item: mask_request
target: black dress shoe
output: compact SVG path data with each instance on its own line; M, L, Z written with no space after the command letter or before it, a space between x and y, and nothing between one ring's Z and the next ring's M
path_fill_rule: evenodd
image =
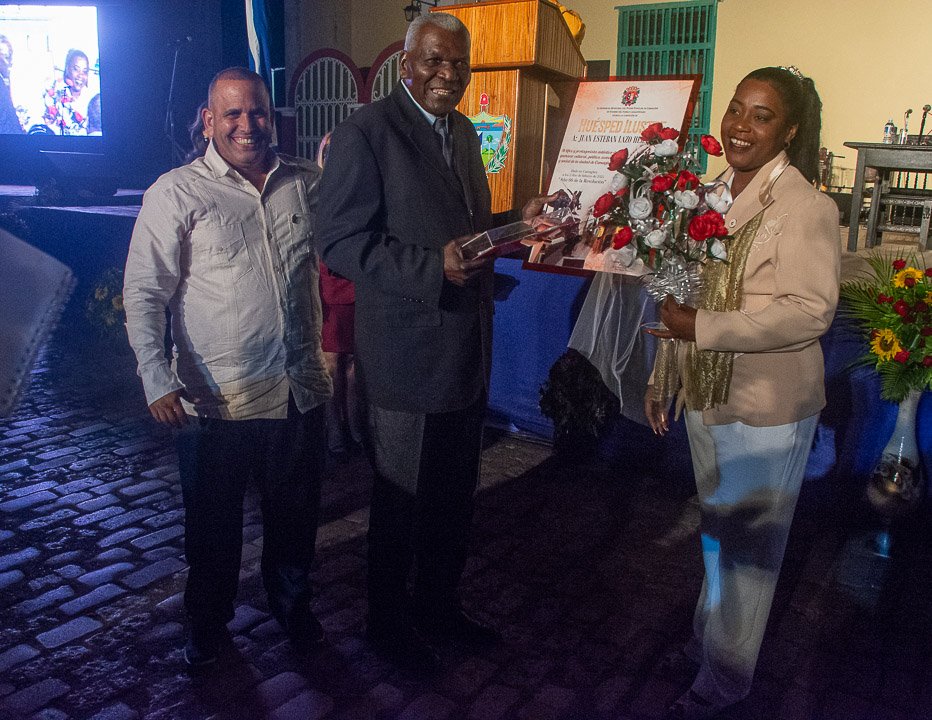
M273 614L286 633L293 648L300 653L307 653L322 644L325 638L323 627L307 605L298 604L286 613L277 612Z
M472 617L461 608L457 608L451 612L441 615L423 615L417 622L417 626L428 638L458 642L472 647L486 648L501 642L503 637L497 630Z
M421 634L417 629L405 622L392 622L386 623L374 622L370 620L367 626L366 635L369 642L377 653L403 670L417 675L428 676L434 675L441 669L441 660L436 650Z
M189 672L195 673L204 671L215 665L219 658L221 643L230 641L229 632L225 626L215 627L204 627L192 625L189 631L188 639L183 651L183 658Z

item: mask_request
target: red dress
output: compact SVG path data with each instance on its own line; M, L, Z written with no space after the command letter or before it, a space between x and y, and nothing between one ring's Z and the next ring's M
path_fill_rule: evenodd
M332 272L320 261L320 279L319 283L323 314L322 333L322 347L325 352L342 353L354 353L354 315L355 293L353 283L342 276Z

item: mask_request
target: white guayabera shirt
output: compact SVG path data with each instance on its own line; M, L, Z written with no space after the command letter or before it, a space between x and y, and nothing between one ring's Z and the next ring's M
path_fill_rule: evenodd
M311 244L319 169L305 160L277 157L261 193L221 158L211 143L204 157L164 175L147 191L132 236L123 284L129 341L135 352L148 403L183 387L192 400L183 403L188 414L234 420L287 417L289 391L302 413L328 400L332 387L325 369L320 344L321 308L319 296L317 255ZM170 310L174 359L164 357L165 309Z

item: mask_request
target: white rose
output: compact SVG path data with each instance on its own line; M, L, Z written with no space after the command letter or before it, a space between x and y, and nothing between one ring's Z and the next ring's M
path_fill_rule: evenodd
M653 212L653 204L650 199L643 197L638 197L630 200L629 205L629 216L636 220L642 220L648 218Z
M674 191L674 201L677 206L684 209L691 210L696 208L700 202L698 194L691 190Z
M724 244L721 240L715 239L709 247L708 252L711 257L716 260L723 261L727 259L727 251Z
M664 140L655 146L653 152L656 157L670 157L677 154L679 148L677 142L673 140Z
M609 190L614 193L628 186L629 180L627 176L622 173L615 173L615 174L610 183Z
M667 237L667 233L663 230L657 229L648 233L645 237L645 242L649 247L657 249L663 247L665 241Z
M733 203L732 195L726 183L718 182L706 187L705 199L706 205L711 209L723 215L729 211Z

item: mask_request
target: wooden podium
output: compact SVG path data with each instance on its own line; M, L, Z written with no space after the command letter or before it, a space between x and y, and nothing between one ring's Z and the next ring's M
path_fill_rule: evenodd
M491 116L507 116L510 120L511 140L499 171L488 173L494 213L522 206L528 199L541 193L548 180L549 170L545 158L547 146L554 142L547 136L565 125L560 119L571 110L567 97L571 98L575 90L568 81L575 81L584 76L585 64L581 52L557 6L546 0L487 0L483 2L440 7L435 10L455 15L466 25L471 34L472 81L457 109L472 118L484 110ZM480 107L480 98L488 97L488 106ZM557 148L562 138L556 138Z

